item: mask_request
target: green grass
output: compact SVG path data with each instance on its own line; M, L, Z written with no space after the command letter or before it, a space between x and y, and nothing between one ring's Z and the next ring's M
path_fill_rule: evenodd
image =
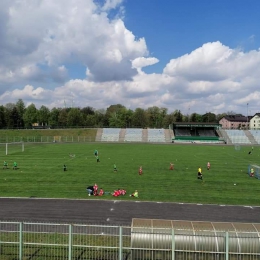
M139 200L146 201L158 201L239 205L260 205L258 197L260 189L260 181L247 175L248 164L260 164L260 147L255 147L252 155L247 155L251 147L241 147L241 151L236 151L234 146L204 145L186 145L134 144L104 144L100 143L82 144L25 144L25 151L21 153L21 147L15 146L9 146L9 155L5 156L5 147L0 145L0 155L2 159L7 161L10 169L7 170L0 169L0 197L25 197L89 199L86 192L86 186L96 183L106 191L112 191L118 188L123 188L127 190L127 195L116 199L132 200L128 195L136 189L139 191ZM201 165L204 181L197 180L197 170ZM98 149L101 162L97 163L93 154L95 149ZM19 170L12 170L11 167L14 160L18 163ZM139 165L143 165L143 175L138 176ZM170 161L174 163L175 167L174 171L169 170ZM209 160L212 168L207 172L206 165ZM102 199L115 199L110 195L104 195ZM118 169L117 174L112 170L115 162ZM63 164L67 165L68 171L63 173ZM69 158L70 153L76 154L75 158ZM101 199L92 196L91 199Z

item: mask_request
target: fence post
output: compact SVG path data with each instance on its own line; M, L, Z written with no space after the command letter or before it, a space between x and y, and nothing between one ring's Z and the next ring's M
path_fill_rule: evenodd
M225 239L226 249L225 260L228 260L229 258L229 234L230 233L226 232Z
M120 225L119 230L119 258L117 259L122 260L122 249L123 245L122 240L122 228Z
M21 221L19 224L19 260L22 260L23 258L23 224Z
M68 260L71 260L72 258L72 226L70 223L69 228L69 238L68 243L69 241L68 250Z
M172 229L172 260L175 260L175 236L174 229Z

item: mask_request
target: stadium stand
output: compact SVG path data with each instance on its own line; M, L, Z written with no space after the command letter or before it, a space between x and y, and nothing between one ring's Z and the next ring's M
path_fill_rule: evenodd
M103 132L101 137L101 141L116 142L120 141L119 140L119 134L121 129L119 128L103 128Z
M216 135L214 130L200 129L198 130L199 136L200 136L215 137Z
M174 132L175 136L179 136L177 135L182 136L191 136L191 134L189 130L185 129L175 129L175 134Z
M258 144L260 144L260 130L249 130L249 131L252 135L257 143Z
M229 130L225 130L229 138L233 144L251 144L250 140L248 138L245 134L243 130L235 130L231 129Z
M132 128L127 128L125 134L124 141L127 142L142 142L142 129Z
M166 142L164 129L148 129L148 142Z

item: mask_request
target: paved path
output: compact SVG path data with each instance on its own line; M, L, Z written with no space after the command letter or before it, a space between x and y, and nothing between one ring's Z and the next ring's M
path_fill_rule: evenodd
M46 199L25 198L0 198L0 220L26 221L29 222L35 221L40 222L83 223L88 224L126 225L131 225L132 218L162 219L175 220L205 221L218 222L232 222L255 223L260 223L260 207L235 206L206 205L171 203L142 202L134 201L124 201L116 200L112 201L102 200L93 200L89 199L85 200Z

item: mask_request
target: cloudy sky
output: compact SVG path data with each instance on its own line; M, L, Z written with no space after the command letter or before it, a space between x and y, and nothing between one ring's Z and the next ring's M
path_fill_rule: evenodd
M260 0L239 0L233 1L219 0L71 0L0 0L0 104L4 105L9 102L16 103L19 98L23 99L26 105L34 103L38 108L42 105L52 107L78 107L91 106L97 109L120 103L131 109L155 106L168 108L169 112L179 109L185 114L194 112L201 113L211 112L218 113L231 111L244 114L253 114L260 111Z

